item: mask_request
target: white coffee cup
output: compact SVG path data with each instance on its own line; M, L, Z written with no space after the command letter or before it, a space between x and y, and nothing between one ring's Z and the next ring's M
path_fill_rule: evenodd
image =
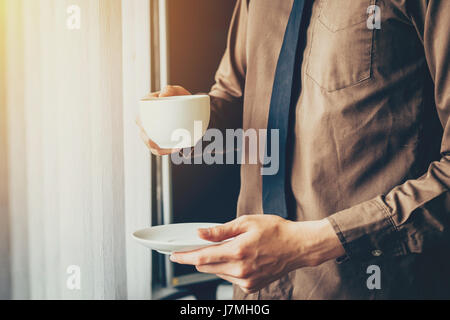
M210 116L210 97L207 95L188 95L184 96L180 96L156 98L146 98L140 101L140 116L143 127L149 138L157 144L160 148L167 149L175 149L188 148L194 146L202 138L206 131L209 124Z

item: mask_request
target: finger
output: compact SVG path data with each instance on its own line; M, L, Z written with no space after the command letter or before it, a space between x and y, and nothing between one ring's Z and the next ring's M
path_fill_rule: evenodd
M151 149L153 149L157 151L161 150L156 143L155 143L149 138L148 137L145 131L146 130L141 129L140 134L141 138L147 146Z
M245 283L243 279L236 278L234 277L222 274L217 274L215 275L231 283L239 286L243 286Z
M187 252L177 252L172 254L170 258L171 261L181 264L196 265L201 265L217 263L223 263L237 260L236 254L234 249L235 245L231 243L233 241L230 241L222 244L214 245L199 249Z
M140 130L140 135L141 139L148 148L150 149L152 148L150 144L150 140L147 136L145 132L142 130Z
M251 276L250 269L246 270L242 262L230 262L228 263L218 263L201 265L197 265L196 268L199 272L203 273L216 274L220 274L231 277L239 279L244 279Z
M158 145L149 138L148 137L145 132L144 130L143 132L145 136L146 137L147 137L149 145L150 145L150 148L155 150L160 151L162 150Z
M170 155L176 152L176 150L170 149L151 149L151 150L154 155L161 156L165 156Z
M261 286L256 287L252 287L252 282L248 280L241 279L221 274L216 274L216 276L225 280L231 283L232 284L239 286L242 291L248 294L254 293L261 289Z
M177 151L178 150L172 149L162 149L154 142L150 139L148 137L145 131L141 128L140 134L141 138L145 144L150 150L152 153L159 156L168 155Z
M179 96L186 95L191 95L191 93L184 88L180 86L176 86L168 85L169 86L165 86L161 91L159 95L159 97Z
M175 152L176 152L176 150L170 149L157 149L153 148L151 144L151 140L146 140L143 136L142 139L144 142L144 143L151 152L153 154L156 156L164 156L169 155Z
M143 100L151 98L155 98L159 97L160 93L160 91L156 91L158 92L153 92L146 95L147 96L142 97L142 101Z
M164 149L159 149L159 147L150 139L148 137L145 132L146 131L141 130L140 133L141 138L144 143L151 152L153 154L157 156L161 156L169 154L169 151L168 151Z
M151 140L148 137L146 132L143 126L141 119L138 117L136 117L135 122L139 129L140 129L141 133L141 138L143 133L144 135L145 136L147 140Z
M244 293L249 294L255 293L260 290L265 286L261 285L254 285L253 281L249 280L241 279L221 274L216 274L216 276L225 280L231 283L232 284L237 285Z
M152 153L156 155L161 156L169 155L174 153L179 152L180 149L162 149L155 143L150 139L149 140L150 146Z
M237 236L245 231L241 224L239 218L229 222L222 225L210 228L206 228L198 229L198 233L200 238L214 242L219 242Z
M141 131L141 137L143 133L147 139L150 140L148 137L146 132L144 128L141 120L140 117L136 117L135 122Z
M153 154L160 156L167 155L177 152L178 152L182 149L162 149L153 141L148 137L146 132L139 117L136 117L135 121L138 126L141 130L140 135L143 141Z

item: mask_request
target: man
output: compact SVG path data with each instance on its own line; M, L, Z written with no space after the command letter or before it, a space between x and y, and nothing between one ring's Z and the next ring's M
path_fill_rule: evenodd
M238 204L238 219L217 228L199 231L202 238L214 241L236 238L223 244L186 253L177 253L171 257L174 262L195 265L200 272L213 273L233 283L235 299L367 299L450 298L450 193L450 89L449 60L450 0L318 0L314 1L288 0L239 0L231 24L227 49L216 75L216 81L210 93L212 100L212 126L218 128L277 128L281 133L281 171L272 178L260 175L261 164L245 164L241 166L241 189ZM168 87L152 96L184 95L190 93L181 87ZM174 150L161 150L143 134L144 140L155 154L168 154Z

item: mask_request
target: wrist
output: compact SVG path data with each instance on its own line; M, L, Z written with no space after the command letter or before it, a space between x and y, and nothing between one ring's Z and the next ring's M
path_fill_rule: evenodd
M300 238L299 261L300 267L311 266L317 266L329 260L335 259L345 255L345 251L334 229L328 219L322 219L322 220L303 222L295 222L298 228L297 233L301 239Z
M320 230L319 234L322 236L320 243L321 253L321 257L323 261L321 263L329 260L336 259L346 254L345 250L332 225L329 220L325 218L319 221L319 226Z

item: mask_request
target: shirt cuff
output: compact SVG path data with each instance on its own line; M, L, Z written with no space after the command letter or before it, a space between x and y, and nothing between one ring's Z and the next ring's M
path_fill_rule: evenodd
M384 204L381 197L378 197L334 214L328 218L343 246L349 259L353 259L366 261L387 256L398 256L406 254L406 249L402 243L400 237L400 233L394 223L388 209Z

